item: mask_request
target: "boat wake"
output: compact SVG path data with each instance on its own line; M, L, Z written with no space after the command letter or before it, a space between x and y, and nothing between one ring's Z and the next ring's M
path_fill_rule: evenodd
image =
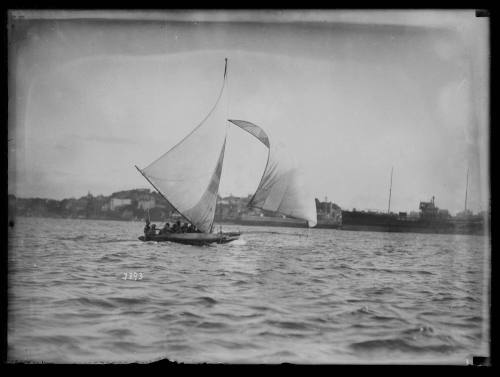
M103 240L93 241L96 243L111 243L128 242L134 242L138 240L136 239L105 239L107 240Z
M247 241L243 239L237 239L228 243L230 245L238 246L242 246L247 244Z

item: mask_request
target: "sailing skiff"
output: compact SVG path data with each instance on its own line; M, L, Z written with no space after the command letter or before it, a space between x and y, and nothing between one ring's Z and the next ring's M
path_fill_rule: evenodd
M225 243L237 240L240 236L240 232L213 232L216 205L227 137L227 128L231 123L254 136L268 148L267 164L259 185L248 206L274 212L294 218L307 220L310 227L316 226L317 220L315 201L304 188L297 169L291 162L292 160L279 145L272 144L266 132L255 124L242 120L229 120L223 110L228 106L223 106L228 67L226 57L223 83L215 104L201 123L176 145L144 169L136 168L163 198L189 223L195 226L200 231L196 233L168 233L157 235L146 235L138 237L142 241L167 241L195 245L204 245L214 243Z

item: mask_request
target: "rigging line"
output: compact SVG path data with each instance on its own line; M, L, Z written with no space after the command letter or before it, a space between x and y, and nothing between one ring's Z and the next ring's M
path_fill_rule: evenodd
M227 63L227 59L226 57L223 82L223 83L216 101L210 111L200 123L187 135L180 141L171 148L171 149L164 153L146 167L143 169L145 170L147 169L165 156L176 148L181 144L198 129L199 129L210 116L213 113L217 106L222 95L225 85L226 81Z
M229 102L231 97L230 94L230 83L228 77L228 73L227 58L225 58L226 63L224 76L226 77L226 94L227 92L226 99L226 107L225 122L227 126L227 118L229 111ZM226 136L227 134L227 128L226 130Z
M227 62L228 58L225 58L226 65L225 68L224 76L226 84L226 94L227 92L225 104L226 110L224 118L225 120L225 136L224 143L226 142L228 129L229 125L227 117L228 115L229 109L230 89L228 77L228 69Z

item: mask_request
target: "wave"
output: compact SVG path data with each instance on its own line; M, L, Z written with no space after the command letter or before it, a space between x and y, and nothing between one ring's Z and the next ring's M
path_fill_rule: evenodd
M196 326L197 328L208 329L222 330L227 328L228 326L225 324L221 322L216 322L204 321L206 322L202 322Z
M229 313L219 312L215 313L211 315L222 317L232 321L243 321L251 319L258 318L263 316L264 315L260 313L256 313L245 315L237 315Z
M194 318L201 318L199 319L203 318L203 317L193 313L186 311L183 312L179 314L182 316Z
M402 318L390 316L374 315L373 318L374 320L379 321L385 322L390 321L398 321L406 323L408 322Z
M125 306L132 305L141 305L146 304L150 302L150 300L146 298L128 297L111 297L107 299L112 302L116 303L119 305L127 305Z
M470 316L464 319L468 322L479 323L480 323L484 320L483 319L481 316Z
M132 331L126 328L122 328L120 329L116 329L104 330L104 333L108 334L115 337L119 337L121 338L126 336L130 336L134 334Z
M157 318L164 321L170 321L176 318L177 318L177 316L173 314L169 313L165 313L163 314L158 316ZM128 314L126 313L125 313L123 314Z
M197 300L197 302L210 306L214 305L218 303L218 301L208 296L202 296L204 297L199 297Z
M55 305L59 305L69 307L74 304L81 306L87 307L89 306L93 306L106 309L113 309L117 307L117 306L105 299L92 298L84 297L78 298L72 298L68 299L58 300L53 303ZM82 316L86 317L86 314L82 314Z
M351 270L357 270L360 268L357 268L357 269L350 266L346 264L342 263L343 264L338 265L338 268Z
M402 331L403 334L408 335L424 334L425 335L434 334L434 330L433 327L424 325L422 326L412 328Z
M238 342L219 339L215 339L207 343L212 344L214 344L221 347L226 348L229 350L239 349L260 349L263 347L259 345L254 343L248 342Z
M365 314L376 315L376 312L370 309L366 306L364 306L360 308L350 312L352 314ZM348 299L347 301L349 301Z
M269 357L292 357L294 358L298 356L296 353L290 351L284 350L285 351L280 351L270 354Z
M184 352L188 351L192 351L193 349L194 348L189 345L185 344L167 344L167 349L170 351L184 351Z
M303 339L308 337L308 334L300 333L295 333L289 332L283 333L268 331L263 331L259 333L258 334L259 337L266 337L277 338L286 339L295 338L299 339L301 338Z
M108 256L104 256L99 259L98 262L119 262L123 260L122 258L115 258Z
M418 270L396 269L387 269L383 268L367 267L360 267L356 269L359 270L373 272L378 272L396 274L416 274L431 275L435 275L432 272L424 270Z
M446 302L453 301L457 300L457 297L452 296L448 295L444 296L438 297L433 297L432 300L434 302Z
M130 242L135 242L139 240L137 239L103 239L105 240L92 241L95 243L104 243L102 244L111 243Z
M369 287L369 288L362 289L364 293L370 295L378 295L391 294L395 292L394 288L390 287Z
M113 348L114 352L118 351L122 351L133 352L142 351L144 348L144 346L133 342L125 341L115 341L108 344Z
M263 331L257 334L260 337L267 337L284 338L288 338L288 334L286 333L281 333L269 331Z
M70 241L78 241L86 238L86 236L84 235L77 235L79 236L69 237L56 237L57 240Z
M249 308L257 311L270 312L281 314L287 314L287 312L283 310L278 309L274 307L268 306L254 305L250 305Z
M31 338L35 341L39 340L44 342L58 346L67 346L74 343L77 339L76 338L72 336L62 335L50 335L46 336L35 336Z
M309 330L309 326L305 323L301 322L285 321L267 320L263 322L268 325L284 329L299 330L300 330L304 331Z
M378 351L396 351L418 353L449 353L457 350L458 347L448 344L426 344L421 346L413 344L405 339L395 338L390 338L388 339L380 339L351 343L349 347L359 352Z

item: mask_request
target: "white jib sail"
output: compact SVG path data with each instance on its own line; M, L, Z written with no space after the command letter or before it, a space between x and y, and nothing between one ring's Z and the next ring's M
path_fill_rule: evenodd
M303 176L303 172L298 168L293 157L281 143L271 142L265 131L261 128L253 123L241 120L228 120L253 135L269 148L268 161L261 181L254 195L249 204L249 206L280 213L291 217L305 220L308 222L308 226L313 227L317 224L317 215L315 202L314 198L309 189Z
M210 232L213 223L225 148L226 130L226 118L224 102L224 88L226 80L227 65L226 61L223 84L215 105L204 120L188 135L188 136L159 158L141 171L148 180L173 207L190 222L203 232Z

